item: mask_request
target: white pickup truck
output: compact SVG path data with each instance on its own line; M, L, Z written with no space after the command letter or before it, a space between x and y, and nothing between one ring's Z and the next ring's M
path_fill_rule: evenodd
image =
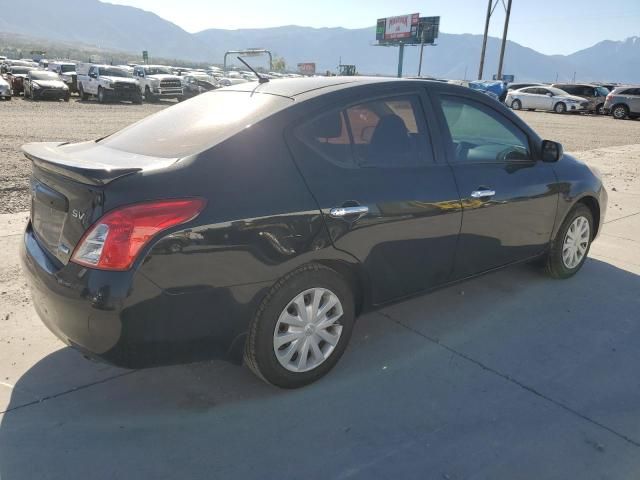
M174 98L181 102L184 95L181 78L173 74L169 67L158 65L139 65L134 67L133 75L139 82L140 90L144 95L146 101L152 102L160 98Z
M77 79L76 64L71 62L59 61L55 60L48 63L48 70L52 71L58 74L63 82L67 85L71 93L77 92Z
M77 83L78 85L78 92L82 100L87 100L90 96L96 96L99 102L102 103L112 100L120 101L127 100L137 104L142 104L142 97L139 85L136 79L133 78L129 72L124 69L108 65L83 64L78 67Z

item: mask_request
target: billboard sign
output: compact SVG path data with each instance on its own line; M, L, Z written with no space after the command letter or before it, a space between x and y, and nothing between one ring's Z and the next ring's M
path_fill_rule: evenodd
M300 74L307 75L315 75L316 71L316 63L310 62L307 62L303 63L299 63L297 64L298 68Z
M378 19L376 30L376 38L379 42L388 43L400 42L407 43L416 43L418 34L419 18L419 13L405 15Z
M440 16L434 17L420 17L419 21L418 40L419 42L423 42L427 44L431 44L435 43L435 39L438 38L439 30Z
M502 81L505 82L510 83L514 82L515 78L516 77L512 74L503 74L502 77ZM498 80L498 76L497 74L493 74L493 81Z

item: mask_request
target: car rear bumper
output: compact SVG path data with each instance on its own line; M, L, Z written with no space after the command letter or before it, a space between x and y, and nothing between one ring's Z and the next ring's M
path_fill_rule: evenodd
M248 322L256 307L256 301L263 296L269 286L260 284L227 288L205 289L196 288L178 293L164 291L139 272L111 272L89 269L70 263L64 267L41 247L29 224L25 233L21 251L21 260L32 294L34 307L43 322L59 339L90 357L127 368L138 368L216 358L241 359ZM237 298L246 299L240 303Z

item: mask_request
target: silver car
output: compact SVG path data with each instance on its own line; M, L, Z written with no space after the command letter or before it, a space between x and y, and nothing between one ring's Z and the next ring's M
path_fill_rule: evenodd
M505 101L506 105L515 110L525 109L530 110L540 110L553 111L559 113L588 111L589 102L583 98L571 95L564 91L554 87L544 86L536 86L534 87L528 87L517 90L509 91Z
M612 115L614 119L622 120L628 118L640 118L640 87L631 87L619 87L613 90L606 98L604 108L604 112Z

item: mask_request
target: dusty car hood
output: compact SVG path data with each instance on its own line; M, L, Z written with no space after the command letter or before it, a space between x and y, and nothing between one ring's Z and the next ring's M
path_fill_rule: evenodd
M161 80L167 80L165 79L174 80L180 80L182 79L178 76L167 74L158 74L154 75L149 75L146 77Z
M66 84L60 80L33 80L32 84L33 83L36 84L43 88L60 89L66 87Z
M102 76L101 78L110 80L114 83L119 83L136 84L137 80L132 78L122 77Z

